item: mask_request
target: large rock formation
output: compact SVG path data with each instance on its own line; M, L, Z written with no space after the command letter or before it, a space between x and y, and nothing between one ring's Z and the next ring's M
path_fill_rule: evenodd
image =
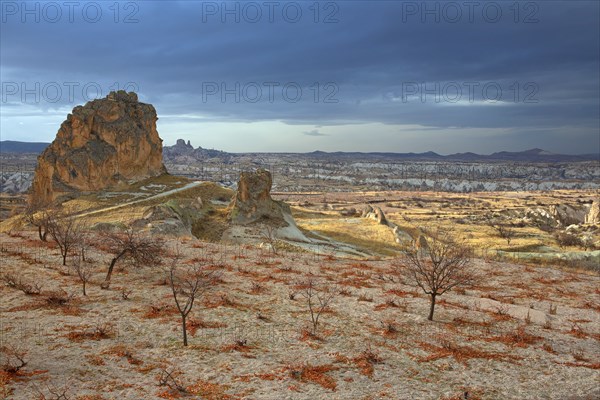
M83 106L77 106L62 124L54 141L39 157L32 186L31 202L50 202L62 193L80 191L95 191L114 186L120 183L159 175L166 172L162 159L162 142L156 128L157 115L153 105L138 102L137 94L120 91L110 93L106 98L91 101Z
M254 172L242 172L238 183L236 196L233 199L231 205L231 221L235 224L245 225L257 222L269 222L286 225L284 214L291 215L289 207L286 203L273 200L270 195L272 184L272 178L270 172L263 169L260 169Z

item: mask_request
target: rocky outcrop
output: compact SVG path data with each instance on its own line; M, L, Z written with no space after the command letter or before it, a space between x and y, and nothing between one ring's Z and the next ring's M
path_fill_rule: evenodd
M199 197L194 199L186 199L170 200L164 203L148 208L144 213L141 219L134 222L134 227L142 229L147 228L154 234L165 235L179 237L193 237L192 231L194 225L203 215L203 200Z
M585 221L583 221L587 224L600 224L600 198L596 198L592 203L589 211L585 217Z
M582 207L576 207L569 205L563 204L558 205L550 207L550 213L554 219L564 226L575 224L583 223L586 217L587 211L588 213L588 208L584 206Z
M153 106L139 102L136 94L119 91L110 93L106 98L91 101L83 106L77 106L62 124L55 139L38 158L38 162L32 186L31 200L37 202L50 202L62 193L100 190L133 180L139 180L162 174L166 172L162 162L162 142L156 128L157 115Z
M383 225L388 225L388 223L384 213L380 207L375 206L367 205L363 211L362 216L364 218L370 218L375 220L379 223Z
M291 215L290 208L286 203L273 200L270 195L272 184L271 172L262 169L252 172L242 172L238 183L236 196L232 199L230 217L233 224L246 225L258 222L266 222L273 223L277 225L288 225L284 214Z

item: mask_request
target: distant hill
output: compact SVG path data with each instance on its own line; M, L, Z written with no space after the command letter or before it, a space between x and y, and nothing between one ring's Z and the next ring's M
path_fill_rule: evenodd
M326 158L330 157L339 158L381 158L403 160L439 161L490 162L498 161L531 162L550 162L548 163L561 162L596 161L600 161L600 154L568 155L552 153L541 149L533 149L520 152L506 152L508 151L497 152L490 155L481 155L470 152L453 154L444 156L431 151L422 153L407 153L373 152L368 153L356 152L330 152L316 151L306 154L318 158Z
M366 152L333 152L315 151L307 153L284 153L289 154L305 155L309 157L326 159L326 158L349 159L355 158L366 159L387 159L404 160L440 161L491 162L498 161L511 162L547 162L551 163L558 162L600 161L600 154L569 155L552 153L541 149L537 148L519 152L500 151L489 155L482 155L470 152L452 154L444 156L431 151L422 153ZM174 146L163 146L163 155L166 161L184 156L194 159L223 158L229 159L233 157L244 155L246 153L229 153L218 150L198 148L194 148L190 143L179 139ZM38 142L0 141L0 153L40 153L50 144ZM278 154L276 153L264 153L268 154Z
M8 140L4 141L0 141L0 153L40 153L51 143L35 142L27 142L13 141Z

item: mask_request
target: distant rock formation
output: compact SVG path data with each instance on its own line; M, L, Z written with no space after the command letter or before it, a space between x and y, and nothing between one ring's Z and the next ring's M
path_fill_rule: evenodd
M182 139L178 139L175 145L173 146L163 148L163 152L167 155L174 157L179 156L183 156L190 155L194 152L194 148L191 144L189 140L186 142Z
M583 221L587 224L600 224L600 198L596 198L593 202L589 211L585 217L585 221Z
M171 146L163 146L163 154L166 162L175 163L175 164L190 161L203 161L209 159L217 158L224 161L228 160L233 156L230 154L219 150L209 149L205 149L201 147L194 149L189 140L187 142L183 139L178 139L175 145Z
M375 220L379 223L383 225L388 225L388 223L384 213L380 207L375 206L367 205L363 211L362 216L364 218L370 218Z
M112 92L105 98L91 101L83 106L77 106L62 124L54 141L38 158L38 163L33 181L30 201L39 202L51 202L61 193L101 190L131 180L138 180L167 173L162 161L162 142L156 128L157 115L153 105L140 103L136 94L119 91Z
M262 169L252 172L242 172L238 183L236 196L232 199L230 217L233 224L245 225L257 222L270 222L281 225L287 225L284 214L291 216L290 208L286 203L273 200L270 195L272 184L272 177L270 172Z

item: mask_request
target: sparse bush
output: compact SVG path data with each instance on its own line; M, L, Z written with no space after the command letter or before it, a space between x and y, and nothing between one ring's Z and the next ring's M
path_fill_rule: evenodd
M564 232L559 232L554 235L556 241L560 248L566 248L564 247L574 246L583 247L584 245L583 241L578 237L572 234Z
M46 297L46 303L51 306L60 307L69 304L74 297L74 294L69 294L63 290L56 291L49 293Z
M123 288L121 292L121 296L122 300L129 300L129 298L133 292L134 291Z
M373 298L372 295L366 294L367 293L362 293L358 296L357 301L369 302L373 302Z
M187 393L186 389L181 382L180 377L182 373L179 369L173 368L169 369L162 369L157 377L158 385L161 386L165 386L174 391L181 393Z
M0 278L8 287L14 288L19 290L28 295L40 295L42 288L42 286L36 282L26 282L20 277L14 274L10 273L4 273Z
M573 358L577 361L585 362L589 361L588 360L587 356L586 358L582 350L578 349L579 350L573 350L572 353Z
M25 360L27 353L26 351L20 349L16 346L12 345L5 345L0 347L0 360L2 360L0 367L4 373L15 374L27 365L27 361Z

